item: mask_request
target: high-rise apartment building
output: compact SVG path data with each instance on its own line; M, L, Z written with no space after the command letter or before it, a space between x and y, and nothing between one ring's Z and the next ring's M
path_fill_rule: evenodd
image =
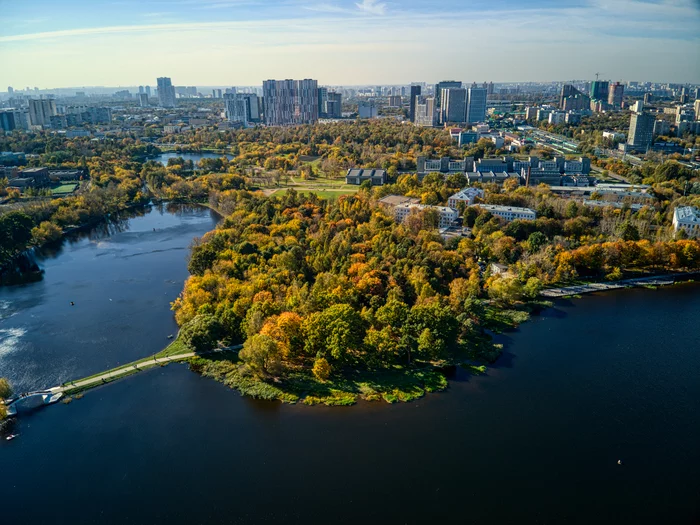
M436 102L437 107L441 107L441 95L443 89L454 88L462 88L462 83L458 81L441 81L436 84L435 87L434 95Z
M288 80L267 80L263 82L263 93L265 109L265 122L269 125L291 125L315 123L318 119L318 90L317 81L309 79L299 80Z
M220 89L213 89L212 92L212 98L219 99L223 98L222 97L222 90Z
M158 95L159 105L165 108L170 108L175 107L176 103L175 90L170 78L166 77L157 78Z
M8 132L12 131L18 127L15 119L15 115L14 110L0 110L0 129L3 131Z
M144 86L141 86L141 84L138 88L138 93L141 94L145 93Z
M570 84L564 84L561 90L560 95L559 108L563 109L566 98L574 96L581 92L574 86Z
M608 97L608 104L616 109L620 109L622 105L624 93L624 85L619 82L615 82L609 86Z
M467 91L467 98L466 121L469 124L473 124L486 121L487 99L487 89L475 87L470 87Z
M467 98L467 89L463 88L447 88L442 90L441 96L442 104L440 111L442 123L459 123L466 122Z
M328 88L324 87L320 87L318 90L318 113L319 117L326 115L327 111Z
M633 113L631 118L627 144L640 151L645 151L652 145L655 121L655 117L651 114L641 113Z
M39 126L48 127L50 124L50 117L57 115L57 111L55 101L52 99L29 99L29 122L30 126Z
M250 119L247 104L245 98L238 94L224 94L225 115L228 121L231 122L241 123L244 127L248 127Z
M328 92L327 96L326 109L326 116L329 118L342 118L342 94L335 92Z
M358 114L359 118L376 118L378 115L378 109L373 99L369 101L360 101L358 104Z
M590 95L591 99L595 100L606 101L608 100L609 82L596 80L591 83L591 88Z
M227 120L231 122L238 122L247 127L250 123L260 122L261 114L257 95L253 93L227 93L222 97L224 98L225 112Z
M432 127L437 124L437 114L436 99L433 97L420 96L420 95L415 98L415 124L419 126Z
M149 106L148 95L144 92L140 92L138 95L140 108L141 107L147 107Z
M417 85L411 85L410 88L410 92L409 115L409 119L411 122L415 122L415 118L416 98L421 95L421 86Z
M150 86L145 86L145 92L150 99L151 96L151 90Z

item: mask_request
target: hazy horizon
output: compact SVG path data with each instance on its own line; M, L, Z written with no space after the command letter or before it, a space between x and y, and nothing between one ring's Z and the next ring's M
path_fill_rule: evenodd
M594 79L597 71L603 80L700 83L700 2L696 0L535 0L523 6L511 0L476 0L467 7L455 0L440 0L427 4L413 0L398 2L371 0L270 0L125 0L105 2L82 0L19 2L0 1L0 63L0 86L58 89L155 85L156 76L169 76L175 85L214 86L258 86L267 78L314 78L324 85L385 85L455 78L467 82L547 82L559 79Z

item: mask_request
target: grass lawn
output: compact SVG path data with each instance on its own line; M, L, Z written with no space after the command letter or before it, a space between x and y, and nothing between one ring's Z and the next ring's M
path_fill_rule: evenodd
M78 185L77 183L70 183L66 184L63 184L57 187L52 189L52 195L66 195L74 192Z
M299 193L316 193L319 197L327 199L335 199L342 195L347 195L356 193L360 187L348 186L343 188L331 188L317 189L313 187L294 187L293 189ZM280 188L273 193L274 195L279 196L283 195L291 188Z

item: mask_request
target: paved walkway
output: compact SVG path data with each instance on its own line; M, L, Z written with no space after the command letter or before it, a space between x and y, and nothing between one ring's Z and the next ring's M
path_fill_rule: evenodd
M81 380L72 381L61 386L51 388L50 391L55 392L63 392L75 389L94 386L105 383L129 374L133 372L150 368L157 365L187 359L196 355L194 352L190 352L171 356L152 359L136 363L132 363L97 376Z
M693 273L681 274L675 274L637 278L618 281L607 283L592 283L559 288L546 289L541 292L542 297L555 298L618 289L631 287L650 286L661 286L673 284L677 279L697 275L697 272Z

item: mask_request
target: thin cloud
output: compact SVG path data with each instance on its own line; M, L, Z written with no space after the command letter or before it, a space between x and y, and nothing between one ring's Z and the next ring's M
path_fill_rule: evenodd
M386 3L380 3L376 0L363 0L362 3L355 3L358 9L367 13L379 15L384 15L386 12Z

